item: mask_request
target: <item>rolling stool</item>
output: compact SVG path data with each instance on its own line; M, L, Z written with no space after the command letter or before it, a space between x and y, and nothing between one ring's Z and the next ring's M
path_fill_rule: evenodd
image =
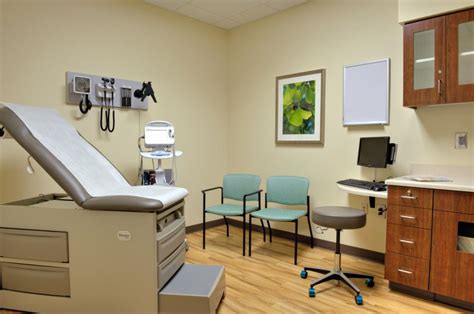
M356 304L363 305L363 299L360 293L360 289L348 278L361 278L366 279L366 286L373 287L375 283L373 276L361 274L342 272L341 267L340 236L341 229L356 229L364 227L366 223L366 214L363 210L346 207L330 206L315 208L312 213L312 222L320 226L336 229L336 244L334 270L330 270L319 268L304 267L300 274L301 278L306 279L308 275L308 271L314 271L323 274L323 276L312 282L309 289L309 296L314 298L316 294L314 286L330 280L341 280L357 293L355 300Z

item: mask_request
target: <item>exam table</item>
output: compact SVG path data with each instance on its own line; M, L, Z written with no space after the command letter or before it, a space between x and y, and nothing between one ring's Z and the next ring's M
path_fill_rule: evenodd
M185 263L185 255L187 248L185 237L184 200L188 193L184 188L164 186L131 186L114 166L54 110L44 108L0 103L0 122L14 139L18 142L59 185L68 194L49 194L0 205L0 308L31 312L52 313L80 312L95 313L158 313L189 312L214 313L225 293L225 276L223 267L216 265L194 265Z

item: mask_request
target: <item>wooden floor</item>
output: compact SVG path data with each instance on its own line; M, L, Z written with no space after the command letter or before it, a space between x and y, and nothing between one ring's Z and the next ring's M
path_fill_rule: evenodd
M308 287L311 280L317 278L317 274L311 273L306 280L300 278L299 273L303 266L314 266L332 268L333 262L333 252L318 248L312 249L303 243L299 247L299 265L293 265L293 241L274 237L273 243L263 242L261 233L254 232L252 257L243 257L241 248L242 242L242 231L231 225L231 236L226 238L224 225L206 231L206 250L202 249L202 232L193 233L187 236L190 247L186 258L188 263L217 264L226 266L226 296L219 308L218 313L331 313L371 312L386 313L392 312L405 313L461 313L460 309L390 291L387 281L383 279L383 265L346 255L342 257L343 270L367 273L377 276L375 288L367 288L361 280L353 280L362 291L364 306L355 305L353 292L341 284L339 287L335 282L324 283L316 288L316 298L308 298ZM0 311L1 314L13 314L13 312Z
M202 233L188 234L190 249L187 254L187 262L194 263L225 265L226 271L226 296L219 308L219 313L316 313L321 312L328 313L371 312L386 313L390 312L407 313L460 313L460 309L390 291L388 287L388 281L383 279L384 265L346 255L342 256L343 270L376 275L374 288L366 287L363 280L353 280L362 291L365 305L359 306L354 303L354 292L342 285L338 286L336 282L328 282L316 287L316 298L308 298L308 289L311 281L320 275L311 272L307 280L301 279L299 274L303 266L314 266L332 269L334 257L333 252L318 248L311 249L307 244L299 244L298 266L293 265L293 241L274 237L273 243L263 242L261 233L254 232L252 238L252 257L242 257L242 231L231 225L231 235L226 239L225 226L210 229L206 233L206 250L202 250Z

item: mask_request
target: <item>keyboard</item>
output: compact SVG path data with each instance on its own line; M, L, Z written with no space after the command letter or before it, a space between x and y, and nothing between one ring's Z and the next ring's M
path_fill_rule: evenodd
M336 182L339 184L370 190L377 191L386 191L387 187L384 183L375 182L352 179L345 179L347 180L343 180Z

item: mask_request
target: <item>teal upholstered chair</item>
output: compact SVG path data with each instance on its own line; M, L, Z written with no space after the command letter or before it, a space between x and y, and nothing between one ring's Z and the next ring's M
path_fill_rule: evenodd
M298 225L298 219L306 215L311 237L311 248L313 248L313 235L311 227L309 214L310 198L308 194L309 186L309 182L308 178L291 176L272 176L267 179L267 190L265 194L265 208L251 213L249 223L252 224L252 217L259 218L267 221L270 235L270 243L272 240L272 230L270 225L270 221L291 222L295 222L295 229L294 264L297 264ZM306 209L298 209L276 208L268 207L268 203L274 203L286 205L304 205ZM249 256L251 256L251 226L249 229Z
M229 225L227 219L228 216L239 216L243 217L243 254L245 257L246 229L246 215L261 208L261 202L260 177L255 175L245 174L229 174L224 176L223 181L223 186L216 187L208 189L202 191L203 195L203 249L205 249L206 214L213 214L223 216L226 226L227 238L229 235ZM219 188L221 192L221 204L207 207L206 200L206 193L213 190L218 190ZM226 199L241 201L241 204L225 204L224 201ZM248 201L257 201L257 204L249 204ZM261 222L263 230L263 219Z

